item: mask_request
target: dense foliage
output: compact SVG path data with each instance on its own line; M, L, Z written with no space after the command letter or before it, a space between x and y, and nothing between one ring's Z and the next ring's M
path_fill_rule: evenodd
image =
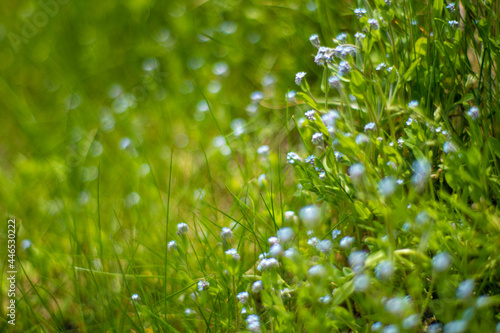
M0 80L4 125L1 136L0 189L2 216L18 219L17 325L8 327L3 306L0 327L15 331L256 332L500 332L500 214L497 201L500 195L499 87L496 80L500 55L500 3L493 1L380 1L194 2L141 0L88 2L49 1L1 4L1 8L16 15L2 15ZM2 284L2 304L9 302Z

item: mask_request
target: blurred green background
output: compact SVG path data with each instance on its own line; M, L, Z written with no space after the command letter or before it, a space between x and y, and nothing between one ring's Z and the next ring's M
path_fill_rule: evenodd
M286 93L295 89L294 74L299 71L309 72L309 84L316 85L314 77L321 76L321 69L310 60L315 51L308 39L317 32L322 40L333 38L334 33L347 28L354 17L353 9L339 1L171 1L137 0L115 1L43 0L39 1L1 1L0 6L0 209L3 217L16 217L18 222L18 260L26 274L18 280L23 302L19 303L18 330L47 326L46 319L58 327L74 328L104 321L104 315L113 315L111 302L127 302L127 295L110 300L108 292L122 292L108 280L103 282L111 291L92 292L96 287L75 272L73 266L119 272L110 262L126 248L130 251L125 258L138 260L131 266L142 274L155 274L159 260L146 250L147 246L163 254L165 246L166 205L170 201L171 234L177 223L194 217L199 200L203 199L225 212L234 204L227 188L239 194L268 167L257 157L256 148L268 143L275 153L272 160L277 167L285 152ZM224 226L223 216L210 208L215 220ZM6 244L6 223L0 234L1 244ZM219 126L234 150L234 157L221 134ZM2 304L6 304L5 288L2 284ZM168 177L172 155L172 183ZM252 95L256 91L262 92L262 100ZM213 109L213 118L203 94ZM3 321L5 309L2 305L0 312ZM3 245L0 254L6 259Z

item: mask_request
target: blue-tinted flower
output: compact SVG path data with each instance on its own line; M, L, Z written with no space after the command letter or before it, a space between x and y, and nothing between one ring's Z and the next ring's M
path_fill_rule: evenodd
M384 328L382 332L385 333L399 333L399 327L393 324L391 325L389 325Z
M348 37L347 33L343 32L339 34L338 34L335 39L340 42L344 41L345 39L346 41L347 35Z
M378 20L372 18L368 20L368 24L369 24L371 29L373 30L377 30L379 29L379 25Z
M256 91L252 93L250 97L251 97L252 101L254 101L254 102L262 100L263 98L264 97L262 92L260 91Z
M315 34L311 36L309 40L310 40L310 41L314 47L319 48L320 46L320 42L319 38L317 34Z
M413 184L418 190L422 190L426 183L430 175L431 169L430 163L424 158L425 159L420 159L413 162L412 166L414 171L414 173L411 179Z
M332 231L332 238L335 239L341 234L341 231L337 229L336 229Z
M276 268L279 264L279 262L274 258L263 258L257 268L260 271L264 271L269 270L273 268Z
M466 299L472 296L474 289L474 281L473 279L469 279L461 282L458 287L456 293L456 297L459 299Z
M367 123L364 127L364 131L366 132L374 130L376 126L374 122L369 122L371 123Z
M203 291L208 290L210 285L208 281L202 280L201 279L198 283L198 289L199 291Z
M173 250L177 249L177 245L175 241L174 242L173 240L169 242L167 246L168 246L168 250Z
M459 22L458 22L455 20L451 20L449 21L448 22L449 26L453 29L455 29L459 26Z
M311 155L305 159L305 162L313 166L315 165L315 156L313 155Z
M332 300L332 297L330 295L326 295L324 296L319 298L318 301L319 303L326 304L330 304Z
M280 229L279 229L277 233L277 235L280 241L285 242L285 243L290 241L292 240L294 236L294 232L292 228L288 227L284 227Z
M354 272L360 272L363 267L364 267L365 261L367 257L367 253L363 251L354 251L349 255L348 260L349 263Z
M443 145L443 152L447 154L458 151L457 150L457 147L455 145L452 141L446 141Z
M317 250L325 254L327 254L331 251L333 247L333 242L327 239L325 240L319 241L317 245L316 246Z
M408 105L410 108L414 108L418 107L419 103L417 100L413 100L409 102Z
M260 327L261 325L259 317L256 315L252 314L248 316L246 320L248 330L253 333L261 332L261 328Z
M451 3L446 6L446 7L452 14L455 13L456 7L455 8L455 3Z
M356 39L361 40L362 40L367 36L364 33L358 32L356 33L354 34L356 35L354 35Z
M473 120L476 120L480 117L479 110L476 106L472 106L467 112L468 116Z
M314 133L312 136L311 142L316 145L322 145L324 141L323 134L318 132L319 133Z
M258 280L252 284L252 293L256 294L261 292L263 288L263 284L262 281Z
M440 273L447 271L451 266L452 262L452 257L446 252L441 252L443 253L437 254L434 258L433 256L432 263L433 269L435 272Z
M380 63L376 68L376 71L379 71L386 68L387 66L387 64L383 62L384 63Z
M265 156L269 155L269 150L270 152L269 146L265 145L262 146L257 149L257 153L260 155Z
M289 222L292 221L292 220L295 216L295 212L293 211L286 211L284 214L285 221Z
M406 122L407 126L410 126L414 120L413 118L409 117L407 121Z
M384 1L386 5L387 6L391 6L391 0L386 0Z
M340 160L343 156L344 155L340 152L336 151L334 151L334 155L336 159L336 160Z
M355 291L362 292L368 290L370 283L370 278L368 275L364 274L357 276L354 278L353 285Z
M335 89L341 89L342 87L341 81L339 77L335 75L329 77L328 81L331 87Z
M226 251L225 250L226 255L230 256L236 261L240 260L240 256L237 251L237 250L233 248L231 249L230 249Z
M305 115L305 116L308 120L313 121L315 120L315 115L316 111L314 110L308 110L310 111L306 111L304 115Z
M390 261L384 261L382 262L376 266L375 271L376 278L382 281L387 281L391 279L393 277L394 273L394 264Z
M186 233L187 233L188 229L188 225L185 223L179 223L177 226L178 231L177 232L178 235L180 236Z
M346 61L341 61L339 65L338 72L340 76L343 76L347 74L351 69L351 68L350 64Z
M297 161L302 161L302 159L294 152L289 152L287 155L287 163L292 164L293 164Z
M354 163L356 164L351 165L349 169L349 175L353 181L357 181L361 179L364 174L365 170L365 168L363 164L359 163Z
M349 236L345 236L345 237L341 239L339 244L341 248L346 249L350 249L354 243L354 237Z
M359 20L367 11L365 10L367 9L362 8L356 8L354 11L354 12L356 15Z
M327 272L325 267L321 265L315 265L308 270L308 275L312 277L321 277L325 276Z
M316 247L319 242L319 239L316 237L310 237L312 238L308 239L307 244L311 246Z
M369 137L366 135L361 133L357 135L355 141L358 146L369 143L370 141Z
M223 227L220 234L221 238L226 239L230 239L233 235L231 228Z
M238 301L242 304L246 304L248 301L249 296L248 292L242 292L238 293L236 297L237 297Z
M134 294L131 296L131 300L135 302L139 302L140 300L140 296L138 294Z
M371 331L374 332L378 332L382 329L383 325L381 322L375 322L371 327Z
M305 77L306 73L307 72L298 72L295 77L295 82L299 87L302 83L302 79Z
M313 229L320 221L320 209L317 207L313 205L309 205L300 209L299 214L300 219L302 220L308 229Z
M269 251L269 255L272 257L277 258L281 257L283 255L284 251L283 247L278 243L277 243L273 245L272 245Z
M414 328L418 325L420 321L420 317L416 314L412 314L404 319L402 323L402 327L405 329L409 330Z
M189 308L186 308L184 312L185 316L189 317L197 313L196 312L196 311Z
M456 320L446 324L444 327L444 333L462 333L466 331L467 330L468 322L465 320Z

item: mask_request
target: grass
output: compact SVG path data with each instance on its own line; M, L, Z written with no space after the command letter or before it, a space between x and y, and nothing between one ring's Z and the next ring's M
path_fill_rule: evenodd
M374 1L366 2L288 1L284 3L249 1L237 5L229 2L73 1L58 6L58 11L26 38L23 28L47 10L37 2L3 3L0 39L3 43L0 88L4 125L1 135L0 186L2 216L17 219L17 310L15 327L6 323L7 283L2 284L1 330L32 332L78 331L195 332L277 331L402 332L491 332L499 330L499 215L497 202L499 194L498 87L498 3L457 1L454 12L445 1ZM308 40L314 32L325 49L318 49ZM308 72L298 87L293 80L298 71ZM353 12L358 6L367 10L359 19Z

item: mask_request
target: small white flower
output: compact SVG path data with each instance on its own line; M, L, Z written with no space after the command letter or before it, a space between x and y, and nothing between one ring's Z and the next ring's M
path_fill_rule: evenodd
M364 274L360 275L355 277L353 282L354 290L359 292L363 292L366 291L369 287L370 283L370 279L368 275Z
M178 232L177 230L177 235L181 236L182 235L186 233L187 233L188 229L188 225L185 223L179 223L177 226Z
M384 261L382 262L376 266L375 271L376 278L382 281L387 281L391 279L393 277L394 273L394 266L392 262L390 261Z
M467 279L469 280L465 280L460 283L456 292L456 297L459 299L466 299L472 296L474 289L474 280L472 279Z
M293 220L292 219L295 217L295 212L293 211L287 211L284 213L285 221L289 222Z
M449 21L448 22L448 23L452 29L456 29L459 25L459 24L460 23L455 20L451 20Z
M193 310L189 308L187 308L186 310L185 308L184 314L186 314L184 315L188 317L193 315L196 314L196 311Z
M305 76L306 76L306 72L298 72L295 77L295 82L299 87L302 83L302 81Z
M270 246L274 246L274 245L279 243L279 239L277 237L273 236L269 238L268 237L268 241L270 245Z
M468 116L473 120L476 120L480 117L479 110L476 106L472 106L467 112Z
M379 24L377 20L372 18L368 20L368 24L369 24L371 29L374 30L378 30L379 28Z
M379 182L378 190L381 195L387 197L392 195L395 191L396 190L395 181L393 177L386 177Z
M332 231L332 238L335 239L341 234L341 231L337 229L336 229Z
M204 280L200 280L198 283L198 289L199 291L203 291L209 289L210 284L209 283L208 281Z
M356 33L354 34L356 35L354 35L356 39L361 40L362 40L367 37L366 36L364 33L358 32Z
M304 115L305 115L305 116L308 120L313 121L315 120L315 115L316 111L314 110L308 110L310 111L306 111Z
M236 297L241 304L245 304L249 302L248 301L249 296L248 292L241 292L239 293L238 293Z
M226 227L223 227L220 234L221 238L225 239L229 239L232 238L233 234L231 229Z
M240 256L237 251L237 250L233 248L231 249L230 249L226 251L225 250L226 255L229 255L230 256L236 261L240 260Z
M361 180L362 176L364 175L365 169L364 165L360 163L356 163L352 165L351 165L349 169L349 175L353 181L356 181Z
M131 300L135 302L139 302L141 299L139 295L138 294L134 294L131 296Z
M414 108L418 107L419 103L417 100L413 100L409 102L408 105L410 108Z
M293 164L297 161L302 161L302 160L299 155L293 152L289 152L287 155L287 163L292 164Z
M351 68L350 64L346 61L342 61L339 63L338 72L340 76L342 76L346 75L351 69Z
M294 236L294 232L292 228L288 227L285 227L278 230L277 235L279 239L280 240L286 243L292 240Z
M271 257L278 258L282 256L284 251L283 247L278 243L277 243L270 247L269 253Z
M325 267L321 265L315 265L308 270L308 275L312 277L321 277L325 276L327 272Z
M355 141L358 146L360 146L366 144L370 142L370 140L368 136L362 133L357 135Z
M257 268L260 271L264 270L265 271L274 268L278 267L279 263L275 258L270 258L268 259L262 259L260 263Z
M323 133L314 133L311 140L313 144L318 145L319 145L323 144L324 140L323 135Z
M311 246L316 247L319 242L319 239L316 237L311 237L307 242L307 244Z
M367 123L364 127L364 131L366 132L374 130L376 126L374 122L369 122L371 123Z
M258 280L252 284L252 292L255 294L260 293L260 290L261 292L263 288L263 284L262 281Z
M452 258L447 252L443 252L441 253L436 255L432 260L432 265L435 272L440 273L447 271L451 266L452 262Z
M358 19L362 18L365 13L366 15L366 9L362 8L356 8L354 11L354 12L356 15Z
M311 36L310 39L309 39L313 46L317 47L318 49L320 46L320 42L319 38L317 34L315 34Z
M299 214L300 219L302 220L308 229L313 229L320 221L320 209L317 207L313 205L309 205L300 209Z
M317 250L325 254L327 254L332 250L333 246L333 242L327 239L328 240L325 240L319 241L317 245L316 246Z
M350 249L354 243L355 241L354 237L346 236L342 238L339 244L340 247L344 249Z
M177 245L175 241L173 240L169 242L167 246L168 246L168 249L169 251L177 249Z
M265 156L269 155L269 152L270 150L268 145L264 145L262 146L257 149L257 153L260 155Z

